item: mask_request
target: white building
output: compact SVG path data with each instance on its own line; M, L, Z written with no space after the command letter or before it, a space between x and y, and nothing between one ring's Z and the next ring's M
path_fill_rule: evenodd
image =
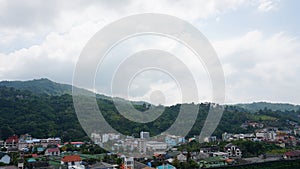
M95 133L91 133L91 137L92 141L96 144L100 144L101 142L101 138L100 134Z
M141 131L140 134L140 138L143 139L149 139L150 137L150 133L148 132Z
M242 151L237 146L232 144L233 143L230 143L226 145L224 149L225 149L226 153L228 153L228 156L234 158L241 158L242 156Z
M147 151L146 140L142 139L138 140L138 149L141 154L145 154Z
M82 160L80 156L78 155L71 155L69 156L65 156L61 159L61 163L62 165L66 165L68 168L69 169L85 169L84 165L80 164L82 163Z
M167 148L167 144L162 142L154 141L148 141L146 144L147 148L154 151L166 150Z
M211 137L206 137L204 138L204 142L211 143L212 142L216 142L217 140L216 136L209 136Z

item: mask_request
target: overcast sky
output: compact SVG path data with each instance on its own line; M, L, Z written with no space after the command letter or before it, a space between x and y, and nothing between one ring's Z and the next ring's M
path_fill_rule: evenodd
M300 1L288 0L200 0L178 1L170 0L128 1L124 0L80 1L76 0L63 2L54 0L50 1L34 0L30 1L6 0L0 0L0 80L25 80L41 78L48 78L57 82L71 84L76 63L84 46L91 37L104 26L117 20L130 15L144 13L160 13L175 16L192 24L204 34L215 49L223 67L226 87L226 103L235 103L259 101L282 102L300 104ZM188 67L195 73L194 77L198 87L199 99L191 98L182 102L196 101L194 102L210 101L212 93L209 78L203 66L190 60L192 53L170 39L163 37L146 36L130 39L112 50L110 54L112 59L107 59L105 64L99 67L95 87L88 88L104 94L110 94L135 100L143 100L155 103L172 104L180 102L180 89L175 82L183 79L173 79L162 72L154 70L138 74L132 81L127 91L117 91L111 92L111 84L108 82L122 60L130 54L150 48L155 48L169 51L174 54L178 54ZM179 74L181 69L177 68Z

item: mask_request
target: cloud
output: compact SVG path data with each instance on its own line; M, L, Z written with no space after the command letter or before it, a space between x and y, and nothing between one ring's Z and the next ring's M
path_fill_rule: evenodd
M296 94L300 91L299 89L300 81L297 77L300 70L300 66L296 63L300 62L298 55L300 51L300 40L285 33L281 32L268 36L260 31L250 31L242 36L215 42L214 45L222 61L224 68L227 85L227 96L229 102L241 102L239 101L249 102L257 100L265 100L277 102L285 101L286 102L299 103L300 97Z
M274 10L276 10L278 7L278 1L274 0L276 1L272 0L260 0L258 3L258 10L262 12L268 12Z
M36 0L25 3L21 1L10 1L0 0L0 80L30 79L42 77L47 77L59 82L71 83L74 67L82 49L87 41L102 27L122 17L140 13L160 13L172 15L183 19L197 26L210 19L220 23L220 18L225 18L227 13L234 12L245 8L256 11L267 12L279 9L279 1L263 0L258 1L236 0L227 0L221 1L215 0L207 1L203 0L179 1L166 0L142 1L127 0L115 1L84 1L76 0L71 2L54 0L47 2ZM272 28L273 32L278 32L267 36L264 32L256 29L255 24L253 29L244 34L217 40L213 43L221 59L225 73L227 88L227 102L241 102L262 100L281 101L300 103L300 96L296 96L300 82L297 77L300 72L300 67L296 64L300 61L297 56L300 51L299 39L279 30ZM150 42L156 44L152 47L165 49L186 58L185 62L193 72L200 72L195 77L200 93L200 99L206 101L210 99L211 94L209 80L199 64L190 59L189 54L176 44L163 40ZM133 93L131 99L138 99L149 100L152 92L161 88L164 93L171 97L166 97L167 105L178 101L177 93L171 92L175 90L174 84L170 80L159 83L153 76L146 76L142 78L147 82L143 87L141 78L137 83L140 87L138 93ZM127 46L136 51L147 49L150 45L146 42ZM105 83L98 83L104 86L97 90L104 92L110 89ZM127 53L126 50L119 50L115 55ZM109 63L113 63L117 60L113 60ZM236 13L238 19L239 13ZM222 31L222 25L219 30Z

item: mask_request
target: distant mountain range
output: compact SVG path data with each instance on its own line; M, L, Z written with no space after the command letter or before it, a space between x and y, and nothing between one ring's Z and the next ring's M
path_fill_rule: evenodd
M0 82L0 86L12 87L16 89L23 90L27 90L32 92L36 94L44 94L57 96L65 94L72 94L72 86L67 84L62 84L54 82L46 78L41 78L43 79L37 79L26 81L4 81Z
M251 112L256 112L260 110L267 109L269 109L275 111L277 110L282 111L292 111L292 110L296 111L300 109L300 107L299 105L295 105L286 103L277 103L259 102L253 102L255 103L241 104L236 104L236 106L249 110Z
M12 87L13 88L20 90L26 90L38 95L43 94L54 96L60 96L66 94L72 95L72 85L66 84L57 83L50 80L46 78L40 78L42 79L37 79L25 81L2 81L0 82L0 86ZM106 96L102 94L96 94L96 97L99 98L103 99L112 100L112 98L108 96ZM138 105L142 104L147 102L138 101L136 102L132 102ZM91 92L85 89L75 88L84 92ZM121 101L125 101L124 99L120 98L115 98Z
M46 78L41 78L43 79L37 79L26 81L4 81L0 82L0 86L12 87L16 89L23 90L27 90L32 92L36 94L45 94L55 96L59 96L65 94L72 94L72 85L66 84L62 84L54 82ZM234 105L236 106L245 109L251 112L256 112L260 110L267 109L273 110L274 111L278 110L282 111L289 110L287 111L295 110L295 111L300 109L300 105L296 105L285 103L280 103L258 102L252 102L254 103L236 104ZM97 98L112 100L112 98L101 94L97 94ZM140 105L147 102L141 101L134 101L133 103ZM125 100L121 98L116 98L119 100Z

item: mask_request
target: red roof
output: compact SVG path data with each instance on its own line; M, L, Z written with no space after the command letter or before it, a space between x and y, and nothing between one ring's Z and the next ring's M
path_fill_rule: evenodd
M59 149L57 148L48 148L47 151L50 152L59 152Z
M15 136L12 136L6 139L6 143L18 142L18 136L14 135Z
M294 151L290 151L285 153L286 156L295 157L300 157L300 150L296 150Z
M66 162L77 162L81 161L81 157L78 155L72 155L70 156L64 156L61 160L61 161Z

